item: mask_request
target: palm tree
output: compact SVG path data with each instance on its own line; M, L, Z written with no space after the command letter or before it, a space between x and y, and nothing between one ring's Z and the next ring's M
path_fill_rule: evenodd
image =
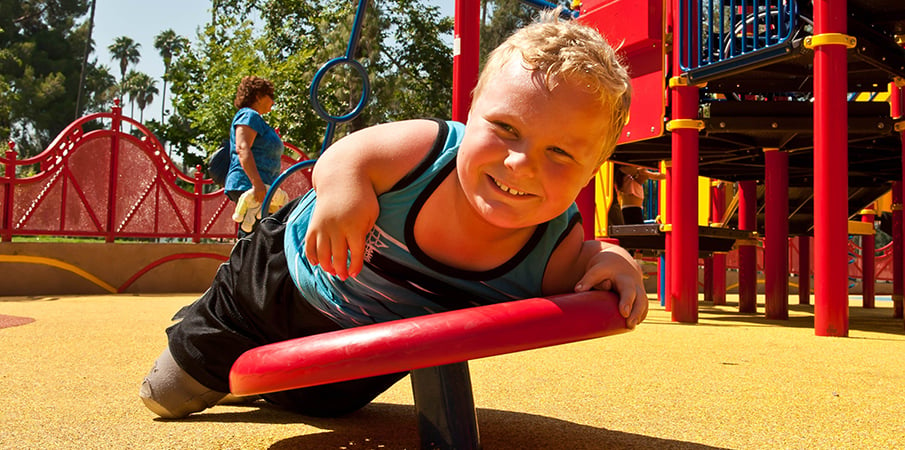
M86 99L85 110L89 112L98 112L108 110L117 94L118 86L114 75L109 67L105 65L100 65L89 69L86 79L87 92L94 94Z
M173 29L168 29L155 36L154 45L159 52L164 62L165 70L163 77L163 92L161 100L161 123L164 123L164 115L166 99L166 90L169 71L173 56L177 55L189 45L189 41L184 37L177 35Z
M122 96L125 90L125 80L127 68L131 64L137 64L140 59L139 43L134 42L131 38L124 36L120 36L115 39L113 44L108 46L108 50L111 54L114 60L118 60L121 72L120 91L120 96Z
M131 104L130 117L134 117L134 111L135 103L139 95L139 80L142 75L148 76L140 72L131 69L126 75L122 84L121 85L121 92L123 95L128 94L130 103Z
M143 111L153 100L155 95L159 92L156 86L157 80L144 73L137 73L132 81L134 85L136 96L136 102L140 110L140 122L143 122Z

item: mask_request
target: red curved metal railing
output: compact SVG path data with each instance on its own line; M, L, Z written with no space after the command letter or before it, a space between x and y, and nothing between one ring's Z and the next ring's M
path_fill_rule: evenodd
M108 243L118 238L186 238L196 242L208 238L234 238L237 225L231 218L233 205L223 194L221 189L206 193L204 187L213 183L197 166L191 176L176 167L157 138L145 127L131 118L122 115L122 108L116 105L111 112L91 114L78 119L65 128L43 152L31 158L18 159L13 144L0 161L4 167L0 179L0 240L10 241L13 235L22 236L46 235L103 237ZM300 195L310 188L310 171L302 171L280 186L292 196ZM307 157L295 146L287 144L297 157L282 156L283 170ZM22 168L30 169L27 176L17 177ZM98 123L109 126L96 129L90 125ZM123 131L127 125L132 132Z

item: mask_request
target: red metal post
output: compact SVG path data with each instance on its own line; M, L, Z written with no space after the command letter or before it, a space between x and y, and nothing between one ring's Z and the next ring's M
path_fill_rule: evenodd
M196 243L200 243L202 220L202 205L203 183L202 185L203 174L201 165L196 165L195 169L194 178L193 195L194 193L193 204L193 232L192 241ZM267 210L262 213L266 214Z
M453 54L452 120L464 123L467 119L471 101L471 93L477 83L479 62L480 18L480 2L472 0L456 0L455 7Z
M110 161L110 167L108 189L108 201L106 227L106 236L105 241L109 243L114 242L114 236L116 229L116 200L117 202L116 188L118 176L118 165L119 145L121 129L121 119L122 109L120 105L119 99L115 99L112 111L113 115L112 119L111 128L113 132L111 138Z
M10 242L12 238L12 226L14 181L16 176L16 165L12 163L5 164L5 176L8 180L4 187L4 198L2 216L2 222L0 222L0 241ZM5 154L6 159L14 162L18 156L15 150L15 143L9 140L8 145L8 149Z
M672 255L672 233L665 233L665 254L663 258L660 258L660 270L664 270L664 292L660 292L661 298L661 303L665 311L672 311L672 299L670 294L672 290L673 275L668 255ZM673 199L672 194L673 190L672 175L673 174L671 161L665 164L666 176L666 190L663 223L667 224L671 223L673 207L672 205Z
M861 255L862 265L862 308L875 308L875 236L871 234L861 236L861 245L862 251ZM873 226L875 218L875 211L873 203L869 209L861 211L861 221L865 223L869 223Z
M672 250L667 256L670 269L673 274L670 295L673 301L672 321L686 323L698 323L698 269L699 249L697 221L698 201L697 187L698 183L699 130L694 123L698 120L699 88L693 85L687 85L681 77L681 52L694 47L695 37L678 32L674 36L672 64L673 77L670 81L672 118L667 127L671 132L672 158L672 208L671 220ZM682 24L680 0L672 0L673 24Z
M905 236L903 220L903 182L900 181L893 184L892 193L892 209L893 266L893 318L902 318L903 293L905 286L903 286L903 266L905 266L905 243L902 241Z
M811 284L810 271L810 235L802 235L798 236L799 260L799 305L810 305Z
M712 255L712 301L714 305L726 305L726 253L719 252ZM712 215L714 221L721 221L726 209L725 196L725 183L718 181L712 189Z
M713 302L713 255L703 258L703 300L706 302Z
M765 234L764 263L765 285L765 315L767 319L788 320L788 279L789 269L788 258L789 252L788 233L788 154L776 148L765 148Z
M750 241L739 242L738 249L739 264L738 275L739 307L739 312L746 313L755 313L757 302L757 268L756 239ZM739 196L738 209L738 218L739 230L757 231L756 216L756 184L754 180L738 181Z
M582 224L585 240L591 240L596 239L596 231L595 227L596 219L596 195L595 188L596 184L595 179L581 190L576 200L577 205L582 218Z
M902 190L905 183L899 182L893 185L893 203L892 207L893 219L893 270L894 274L893 293L893 318L903 318L903 277L903 270L905 270L905 246L902 241L905 235L902 207L903 199ZM890 84L890 110L892 119L905 119L905 78L896 78L895 82ZM902 152L902 165L905 170L905 120L896 123L896 129L901 132Z
M819 336L848 336L847 248L847 198L848 194L847 131L847 49L843 43L824 43L814 47L814 171L815 251L815 334ZM819 0L814 2L814 38L837 33L846 34L846 0Z
M671 295L673 300L672 321L685 323L698 323L698 290L697 286L699 249L697 223L698 199L697 191L698 165L698 130L694 128L680 128L671 130L673 171L672 198L673 207L671 217L672 250L667 260L673 274ZM697 118L698 104L698 88L694 86L674 86L672 90L673 120L692 120Z

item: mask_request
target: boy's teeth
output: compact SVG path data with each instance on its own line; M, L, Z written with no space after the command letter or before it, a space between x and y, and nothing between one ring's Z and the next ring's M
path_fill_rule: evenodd
M509 193L509 194L518 196L527 195L526 193L519 191L502 184L498 181L494 180L495 184L502 190L505 192Z

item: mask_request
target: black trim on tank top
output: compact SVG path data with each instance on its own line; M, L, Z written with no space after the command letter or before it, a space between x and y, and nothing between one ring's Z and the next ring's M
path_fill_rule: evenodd
M434 162L438 159L445 146L449 132L449 127L445 120L433 118L428 119L433 121L439 125L438 135L428 155L419 163L417 167L407 174L395 184L388 192L396 191L404 188L408 186L429 169Z

